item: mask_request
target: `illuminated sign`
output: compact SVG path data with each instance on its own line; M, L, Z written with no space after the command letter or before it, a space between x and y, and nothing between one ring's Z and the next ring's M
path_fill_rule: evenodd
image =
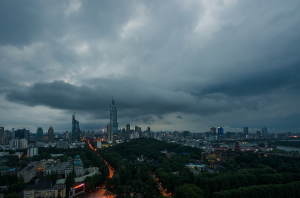
M74 187L75 189L80 187L83 186L84 186L84 184L80 184L80 185Z
M74 187L72 187L70 188L69 197L72 197L78 195L76 194L84 193L85 191L85 184L83 183L78 185Z

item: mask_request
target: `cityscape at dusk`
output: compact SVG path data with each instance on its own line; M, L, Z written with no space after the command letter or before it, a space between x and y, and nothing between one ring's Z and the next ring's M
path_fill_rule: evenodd
M300 1L294 0L214 0L148 1L142 0L112 1L55 0L51 1L30 0L22 1L10 0L0 2L0 198L228 198L237 197L260 198L300 198Z

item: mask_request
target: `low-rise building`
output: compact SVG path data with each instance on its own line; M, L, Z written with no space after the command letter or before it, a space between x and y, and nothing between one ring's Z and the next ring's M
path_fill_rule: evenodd
M45 163L44 161L34 161L36 162L32 162L28 164L25 168L18 172L18 176L22 175L23 179L24 177L24 182L26 183L31 182L29 181L37 175L37 173L38 173L43 171Z
M48 160L45 165L44 174L45 175L51 174L55 174L64 175L66 178L68 174L70 174L74 169L77 178L85 174L82 161L79 155L77 155L74 160L70 157L69 157L67 162L62 162L59 160L54 160L56 161L51 160L51 161Z
M38 185L33 186L33 185L27 187L24 191L24 197L29 198L34 198L38 197L43 198L58 197L59 193L60 195L60 197L65 197L66 193L66 186L64 185L52 185L52 181L42 181L37 184Z

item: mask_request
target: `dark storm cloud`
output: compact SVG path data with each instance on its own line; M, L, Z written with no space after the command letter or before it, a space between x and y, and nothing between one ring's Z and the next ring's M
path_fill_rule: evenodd
M66 112L79 111L86 120L99 118L106 122L111 98L114 97L118 110L119 121L151 124L184 125L198 129L198 119L205 127L209 123L220 123L224 125L238 125L237 122L245 123L250 122L263 125L264 120L270 124L274 122L297 127L296 119L299 115L299 105L297 101L300 91L300 59L299 55L300 47L300 3L296 1L283 2L279 1L175 1L75 1L28 1L24 2L2 1L0 5L0 97L12 106L20 104L32 107L45 107ZM185 119L190 123L182 123L182 114ZM95 122L89 125L95 127Z
M159 119L162 120L163 118L164 117L160 115L156 117Z
M268 94L269 92L273 92L277 90L282 88L290 90L290 94L298 94L300 86L300 67L297 65L287 65L286 67L275 70L268 72L259 74L252 76L248 76L240 78L236 76L236 79L224 79L220 81L222 82L217 81L215 85L211 85L205 88L201 91L200 96L205 94L218 93L223 93L227 95L234 96L248 96Z
M143 116L145 117L141 117L136 121L142 122L142 123L151 125L152 124L155 122L152 116Z

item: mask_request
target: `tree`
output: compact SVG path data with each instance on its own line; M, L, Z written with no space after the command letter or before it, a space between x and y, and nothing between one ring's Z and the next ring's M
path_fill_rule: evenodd
M195 185L193 184L184 184L184 185L177 187L175 191L175 198L202 198L204 197L204 193L203 190L202 190Z
M4 197L7 198L22 198L16 193L11 193L9 194L8 194Z

